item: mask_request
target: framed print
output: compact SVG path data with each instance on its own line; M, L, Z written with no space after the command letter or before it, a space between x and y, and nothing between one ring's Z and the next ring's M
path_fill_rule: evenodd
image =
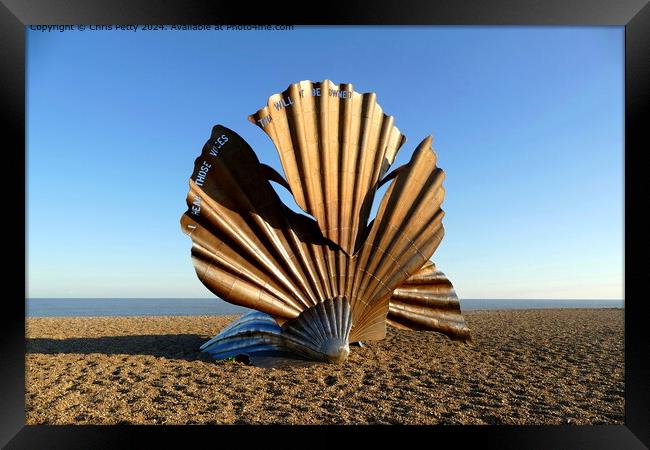
M24 288L4 302L2 360L2 444L8 448L120 448L186 438L268 440L276 434L313 439L313 432L355 438L374 433L501 448L648 448L648 350L641 332L645 319L636 239L645 235L644 222L630 205L643 204L646 184L636 160L647 143L646 125L650 9L644 0L613 3L600 1L424 4L312 9L191 3L4 2L2 8L3 91L9 174L21 179L6 183L25 210L4 220L26 243L7 233L20 263L6 258L6 279Z

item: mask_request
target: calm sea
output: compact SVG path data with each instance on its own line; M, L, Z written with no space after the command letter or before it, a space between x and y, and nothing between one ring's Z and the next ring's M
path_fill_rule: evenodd
M228 315L245 313L249 309L233 305L216 298L180 299L170 299L138 298L134 299L92 298L85 299L81 298L68 299L56 298L35 298L26 300L26 316L31 317L95 316L136 316L181 315L187 316L200 315ZM473 310L571 308L623 308L624 300L537 300L461 299L461 307L462 311Z

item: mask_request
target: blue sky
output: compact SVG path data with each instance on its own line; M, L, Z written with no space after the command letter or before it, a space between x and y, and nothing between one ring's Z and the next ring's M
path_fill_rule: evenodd
M624 27L298 27L292 31L105 31L27 32L27 296L32 297L212 297L196 276L190 258L191 240L180 231L179 218L186 209L185 200L193 165L214 124L223 124L240 134L257 152L260 160L281 170L275 149L264 132L246 120L273 94L300 80L350 82L360 92L376 91L378 102L407 138L393 166L407 162L417 143L432 133L440 167L446 171L445 237L432 259L449 276L461 298L623 298ZM295 205L283 189L280 195L287 204Z

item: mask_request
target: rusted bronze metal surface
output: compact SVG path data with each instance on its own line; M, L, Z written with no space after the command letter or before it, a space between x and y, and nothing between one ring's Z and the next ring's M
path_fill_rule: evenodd
M244 344L250 355L273 342L275 352L318 361L341 362L350 351L346 343L384 338L387 322L396 326L437 331L455 338L469 339L453 289L442 292L440 278L427 262L443 238L442 211L444 173L437 165L429 136L418 145L409 162L387 175L388 168L405 139L375 101L375 95L354 93L350 84L335 85L327 80L321 83L299 82L269 99L268 105L249 117L267 133L276 145L287 180L271 168L260 163L250 146L236 133L220 125L215 126L195 165L187 198L188 209L181 219L182 229L193 239L192 257L199 279L216 295L229 302L252 308L269 316L257 316L261 324L248 323L246 338L222 332L204 348L218 358ZM301 207L316 219L289 210L279 199L269 180L287 187ZM374 220L368 223L371 206L379 184L390 182ZM272 317L279 328L268 331L268 317ZM345 337L345 345L335 344ZM443 308L455 301L456 307Z

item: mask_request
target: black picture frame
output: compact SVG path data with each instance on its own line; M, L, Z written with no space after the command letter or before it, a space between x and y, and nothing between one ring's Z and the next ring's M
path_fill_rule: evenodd
M2 93L5 133L11 143L5 147L5 221L12 231L4 235L15 247L15 254L6 254L4 276L18 292L9 294L3 303L0 363L0 401L1 407L0 444L9 448L94 448L125 448L165 446L177 438L208 439L214 444L226 442L229 437L245 440L246 444L269 443L278 432L286 435L281 441L311 442L315 432L324 433L323 442L336 443L343 433L354 440L381 437L389 433L406 443L433 442L440 447L445 441L455 446L475 445L500 448L647 448L650 444L649 348L645 334L644 298L637 293L643 280L644 264L633 264L642 250L636 243L648 231L641 217L644 208L625 208L625 238L635 245L625 245L625 424L618 426L493 426L375 427L371 430L361 427L255 427L253 434L249 427L157 426L25 426L25 304L18 299L21 291L24 299L26 275L18 272L26 267L25 248L16 237L16 230L25 229L25 215L11 211L21 194L26 202L25 157L25 26L40 24L223 24L231 23L437 25L625 25L625 204L647 204L647 181L640 173L640 164L630 164L648 145L648 127L641 119L648 108L648 81L650 77L650 7L647 0L498 0L489 2L464 0L441 2L351 4L339 7L323 4L282 5L268 2L253 5L249 2L211 3L198 0L171 0L164 2L118 0L104 3L97 0L3 0L0 10L0 55L2 59ZM639 201L627 203L628 197L639 197Z

